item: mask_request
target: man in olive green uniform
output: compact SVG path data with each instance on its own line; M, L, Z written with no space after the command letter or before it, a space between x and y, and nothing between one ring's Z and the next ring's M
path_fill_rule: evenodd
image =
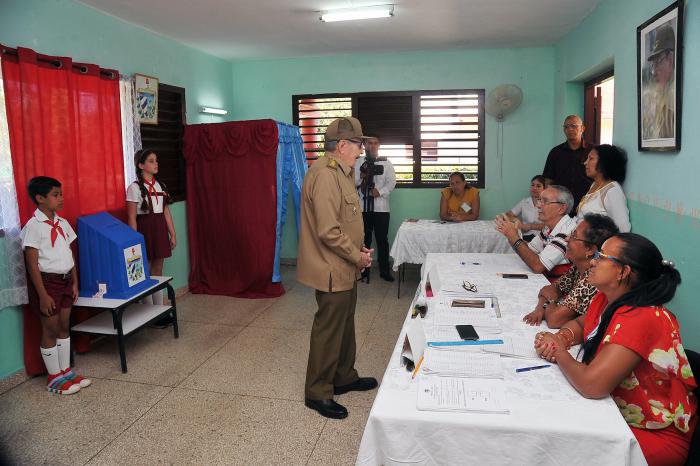
M358 272L371 265L371 251L363 246L364 234L362 214L355 185L353 166L361 153L364 138L360 122L354 117L335 119L327 128L325 136L325 155L314 162L305 177L301 197L301 225L297 264L297 281L315 289L318 308L312 325L305 389L305 404L326 417L341 419L347 416L347 409L333 400L333 396L356 390L369 390L378 386L375 378L360 378L354 367L356 349L354 319L357 291L356 281Z
M675 138L675 33L670 23L665 23L656 29L653 48L647 59L650 65L651 75L651 81L644 84L642 99L642 139L654 139Z

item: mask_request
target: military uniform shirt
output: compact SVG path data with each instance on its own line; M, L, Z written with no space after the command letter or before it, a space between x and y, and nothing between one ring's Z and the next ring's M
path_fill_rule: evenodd
M301 196L301 223L297 264L297 278L299 282L323 292L351 291L357 278L356 265L360 258L364 235L362 215L355 184L353 167L349 166L328 152L324 157L319 158L310 168L304 179Z

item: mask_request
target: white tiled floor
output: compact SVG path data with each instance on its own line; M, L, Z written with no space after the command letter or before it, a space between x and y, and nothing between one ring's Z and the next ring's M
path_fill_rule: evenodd
M376 391L347 393L336 399L351 412L347 420L327 420L303 405L303 391L310 329L315 309L314 291L295 282L294 267L282 266L286 294L277 299L249 300L207 295L187 295L178 301L180 339L173 339L172 329L144 329L127 338L128 374L121 374L115 339L109 337L94 344L91 353L76 356L76 369L93 379L93 386L71 396L50 395L44 388L44 376L28 380L21 375L0 382L0 444L11 462L26 464L286 464L354 464L359 443ZM407 273L408 282L402 286L402 299L396 300L396 285L381 280L374 269L371 284L359 283L356 317L357 368L361 376L382 377L417 283L417 271Z

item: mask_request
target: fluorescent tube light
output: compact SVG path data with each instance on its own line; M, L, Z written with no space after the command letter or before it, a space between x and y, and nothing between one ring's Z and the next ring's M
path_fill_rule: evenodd
M226 115L228 112L227 110L210 107L202 106L200 110L201 113L212 114L222 115Z
M350 8L329 10L321 12L320 20L324 22L329 22L380 18L384 18L393 16L394 4L387 4L385 5L380 5L364 7Z

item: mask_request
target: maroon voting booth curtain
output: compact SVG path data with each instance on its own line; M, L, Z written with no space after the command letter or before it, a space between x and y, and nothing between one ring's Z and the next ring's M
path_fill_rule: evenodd
M42 55L25 48L11 49L0 45L11 155L18 200L21 225L26 224L36 208L26 192L27 183L32 177L43 175L58 179L62 184L65 207L59 214L67 219L75 229L77 216L106 211L125 217L125 187L121 135L119 76L117 70L104 70L95 65L75 63L69 58ZM38 317L25 306L24 319L24 360L28 375L36 375L46 372L39 350L41 329ZM80 352L89 349L87 334L73 340L74 347ZM73 316L80 320L80 312L75 312Z
M272 282L276 224L276 158L278 143L278 125L271 119L210 124L187 125L184 135L184 151L187 169L187 213L190 260L189 289L194 293L225 295L246 298L264 298L280 296L285 292L281 284Z

